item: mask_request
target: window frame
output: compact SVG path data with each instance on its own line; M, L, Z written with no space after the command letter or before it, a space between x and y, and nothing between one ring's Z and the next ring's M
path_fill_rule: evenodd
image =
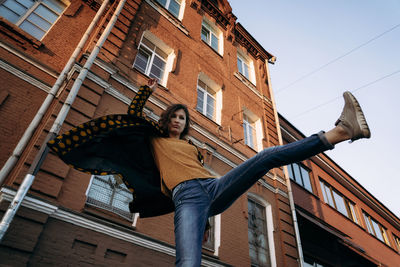
M255 86L256 85L255 72L254 63L252 59L248 56L240 49L238 47L237 52L237 65L238 71L240 74L241 75ZM248 76L245 76L247 75L240 70L243 69L243 66L247 66ZM241 62L241 68L239 68L239 59Z
M399 253L400 253L400 237L399 237L396 235L392 233L393 239L396 247Z
M277 266L275 253L274 228L272 209L271 205L264 199L258 195L250 192L247 195L248 202L250 200L257 203L257 204L262 206L264 209L265 218L266 226L266 241L268 245L268 250L270 262L268 262L268 266L276 267ZM247 209L247 214L249 214L248 211ZM249 249L249 254L250 252L250 247Z
M384 243L389 246L390 246L390 243L388 238L387 229L382 225L375 219L366 212L363 210L362 212L365 224L368 232L380 241ZM380 235L378 237L377 230L379 230ZM374 229L376 225L378 229ZM381 236L382 238L382 239L380 238Z
M180 20L182 19L183 13L184 3L185 0L165 0L165 4L164 4L160 2L162 0L152 0L154 1L158 3L158 4L164 8L171 14L176 18ZM174 12L170 10L171 2L175 2L178 3L179 7L178 14L172 13Z
M196 104L195 109L199 112L206 117L221 126L222 107L223 103L222 102L222 90L221 86L216 83L208 77L208 76L201 72L198 76L196 88ZM214 112L211 118L207 113L208 102L209 96L214 102L213 108ZM202 99L199 96L199 90L203 95ZM205 84L206 88L203 88L199 83ZM203 102L201 106L199 99Z
M197 101L196 110L197 110L204 115L210 119L214 121L215 121L216 113L216 94L205 82L200 79L198 79L197 88ZM213 103L212 108L212 113L210 118L209 114L209 99L212 99ZM203 104L199 106L199 90L203 95L202 100L201 100ZM202 82L206 88L202 87L199 82ZM201 109L198 108L201 106Z
M262 123L261 119L250 110L245 107L244 107L242 111L242 117L243 137L243 141L245 145L249 147L258 152L259 152L263 149L263 145L262 141L263 137L263 130ZM253 140L254 146L252 146L249 142L249 132L253 132ZM248 131L249 129L253 131Z
M22 30L32 36L38 40L43 40L45 36L49 33L52 28L57 22L68 7L70 3L69 1L55 0L33 0L32 6L28 7L16 0L9 0L27 9L17 18L16 22L9 21L7 18L3 17L4 18L11 23L15 25ZM56 16L55 21L51 22L48 17L44 17L40 14L36 13L40 6L42 6ZM38 25L27 19L32 15L34 15L40 19L41 21L49 24L49 28L47 30L42 28ZM24 22L28 23L39 30L39 31L44 33L40 37L33 32L21 27ZM15 14L20 15L13 9L8 8L4 5L8 0L0 1L1 2L0 6L10 11ZM55 10L52 6L52 4L57 5L62 10L60 11ZM50 4L46 2L54 2Z
M358 225L360 225L360 220L356 207L355 203L350 200L328 183L322 179L320 179L320 184L324 202L349 219ZM339 196L342 201L343 199L344 211L343 209L339 207L337 202L339 198ZM343 212L346 211L346 214ZM329 190L329 192L326 191Z
M168 76L172 69L175 58L176 57L174 51L160 39L149 31L145 31L142 36L137 49L137 53L133 62L132 67L145 75L149 77L158 79L158 83L165 87L166 87ZM164 67L162 71L161 78L150 74L154 66L154 59L164 62ZM137 62L139 60L143 60L138 57L141 53L147 55L145 71ZM149 47L146 43L148 42L155 47L153 48ZM159 53L164 53L166 57L164 57ZM156 64L155 67L160 68Z
M127 188L124 183L118 183L114 175L103 175L105 176L97 175L92 175L88 187L86 191L86 197L85 204L91 206L111 212L129 221L133 221L135 214L130 213L129 208L129 202L133 200L132 194ZM98 186L93 183L97 180L101 182L101 183L109 185L110 188L101 188L107 193L111 193L108 203L97 198L90 196L92 190L96 190L94 186ZM115 199L121 191L127 194L127 201L129 201L126 206L125 210L113 205ZM114 188L110 187L114 186ZM105 179L110 178L107 180Z
M202 25L200 33L200 37L203 42L204 42L215 51L222 56L223 54L223 39L222 32L217 26L213 26L211 22L209 21L204 17L203 18ZM207 36L204 40L203 38L203 29L207 31L209 32ZM216 38L217 42L217 47L213 47L213 39L212 37Z
M313 193L313 187L311 181L311 174L310 176L311 171L309 169L299 162L295 163L294 163L287 165L288 170L289 178L301 186L308 191L312 193ZM304 172L306 172L308 177L308 183L306 187L306 183L304 181ZM295 178L297 177L295 170L295 166L297 167L299 176L301 177L298 178L302 181L297 181L299 180ZM307 187L309 184L309 188Z
M247 114L243 114L243 118L244 138L244 143L248 146L255 150L256 150L257 145L256 142L256 134L257 136L255 125L254 126L255 123L251 120Z
M208 251L212 251L215 256L219 255L220 240L221 230L221 213L210 218L211 229L208 231L210 231L211 242L209 242L210 240L209 240L201 246Z

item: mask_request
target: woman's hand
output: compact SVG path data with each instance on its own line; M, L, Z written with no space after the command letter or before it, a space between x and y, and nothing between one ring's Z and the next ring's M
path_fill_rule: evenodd
M153 91L151 92L155 92L157 89L158 88L158 84L157 79L153 78L149 79L147 84L150 88Z

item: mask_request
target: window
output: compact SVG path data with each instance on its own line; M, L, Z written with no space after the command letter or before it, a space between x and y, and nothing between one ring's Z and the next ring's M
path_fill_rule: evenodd
M213 120L215 119L215 93L214 91L210 89L210 87L200 80L198 80L197 91L197 110L199 111L208 117Z
M249 146L254 149L255 149L256 146L255 141L256 133L254 123L248 116L244 114L243 119L244 136L244 140L245 144Z
M214 217L212 217L208 219L211 228L208 231L208 239L203 244L203 248L209 249L210 250L214 250L215 236L214 232L215 226Z
M165 53L150 41L144 37L140 43L139 50L134 63L134 67L138 69L150 77L158 79L160 82L162 79L164 74L167 58L167 54Z
M220 214L209 218L209 222L211 227L208 233L208 237L207 241L203 243L203 248L214 252L214 255L218 256L220 243L221 221L221 216Z
M139 46L138 52L135 59L133 66L134 67L150 77L158 79L159 83L166 87L166 78L169 71L171 71L173 63L175 56L172 49L170 48L160 40L149 32L147 30L143 36Z
M60 1L54 0L5 0L0 6L0 15L37 39L41 40L60 16L66 8L66 4Z
M261 120L250 111L246 109L245 109L243 113L243 121L244 139L244 143L248 146L257 151L260 151L262 148L262 129Z
M204 115L219 124L221 123L222 98L222 92L221 87L214 82L201 72L198 79L197 90L197 104L196 109Z
M93 206L113 212L129 220L132 220L132 215L129 210L129 204L133 199L132 194L126 187L123 183L118 183L118 180L112 175L98 176L93 176L89 187L87 193L87 198L86 203Z
M251 262L251 266L270 266L271 262L270 258L270 254L268 238L267 226L265 210L266 210L265 206L250 198L248 200L248 231L249 251Z
M356 223L359 224L359 222L355 207L355 205L349 200L343 196L336 190L330 185L325 182L321 180L320 182L321 188L325 202L332 207Z
M239 52L238 50L237 59L237 65L239 73L240 73L248 80L255 85L255 79L254 66L252 60L251 60L246 56L245 56L243 52Z
M290 179L294 180L295 182L311 192L313 192L312 189L309 172L304 166L298 163L294 163L287 166L288 168L289 175Z
M373 235L381 241L389 245L389 243L386 232L386 229L368 214L367 213L363 211L363 215L367 228L368 232Z
M203 19L202 27L201 32L201 39L214 49L217 52L222 55L222 40L223 40L221 31L219 31L217 27L214 27L210 25L212 24L208 22Z
M181 5L181 1L179 0L155 0L159 3L175 16L177 18L179 17Z
M399 252L400 252L400 238L398 236L394 235L393 235L396 247Z

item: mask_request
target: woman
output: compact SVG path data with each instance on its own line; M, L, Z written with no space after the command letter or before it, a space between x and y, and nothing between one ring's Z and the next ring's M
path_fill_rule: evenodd
M343 111L334 128L327 132L321 132L296 142L281 146L267 148L230 171L218 179L210 174L202 165L198 153L197 148L184 139L190 128L190 117L186 106L179 104L170 106L162 115L159 124L161 129L151 137L151 149L154 155L154 160L158 168L160 180L160 187L165 196L170 196L175 210L174 221L175 226L176 266L200 266L202 241L207 219L224 211L266 173L273 168L304 160L329 149L333 149L335 144L348 140L354 141L361 138L370 138L370 132L362 111L357 101L350 92L344 92L345 105ZM154 79L150 79L147 87L143 87L133 101L127 113L140 117L144 103L150 94L156 90L158 84ZM121 173L129 187L135 182L124 169L117 166L123 164L113 161L107 165L103 162L94 166L98 169L107 169L109 173ZM114 130L98 134L94 139L99 138L98 146L102 146L118 130ZM76 163L87 168L90 164L83 164L79 161L87 161L88 153ZM143 187L133 186L136 194L143 194ZM73 153L76 149L72 149L61 156L67 162L65 156ZM153 198L145 198L148 202L161 203ZM96 146L92 141L88 140L86 146ZM65 134L57 138L56 140L65 140ZM85 145L77 145L78 154L83 154L78 150ZM54 145L60 142L56 141L49 145L54 149ZM135 124L125 128L134 128Z

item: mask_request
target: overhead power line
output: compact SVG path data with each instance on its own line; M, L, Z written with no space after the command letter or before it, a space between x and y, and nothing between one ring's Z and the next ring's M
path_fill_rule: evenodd
M341 98L341 96L339 96L322 103L302 112L291 118L290 119L298 118L299 117L310 112L327 105ZM375 80L361 86L355 89L349 91L353 93L361 89L369 86L378 82L394 75L398 73L400 73L400 70L398 70L394 72L381 77Z
M324 68L354 52L364 46L365 46L370 43L395 29L400 26L400 23L396 25L369 40L354 48L342 55L326 63L306 74L295 80L284 87L277 90L276 93L279 93L283 91L297 83L302 80L310 76Z

